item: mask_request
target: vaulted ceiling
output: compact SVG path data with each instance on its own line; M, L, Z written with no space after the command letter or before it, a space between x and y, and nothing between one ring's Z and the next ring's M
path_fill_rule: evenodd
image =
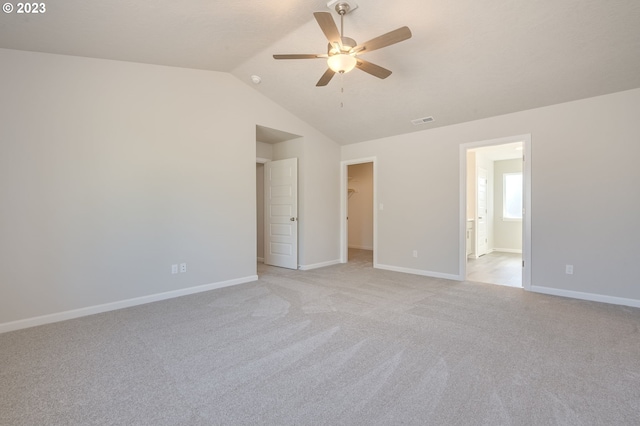
M326 87L314 86L327 67L324 59L274 61L273 53L326 53L327 41L312 14L316 11L332 12L337 22L340 18L324 0L222 0L154 1L111 0L107 1L68 0L46 3L46 12L38 15L13 13L0 15L0 47L5 48L228 72L303 119L339 143L348 144L457 123L640 87L640 0L406 0L402 1L356 0L358 7L344 18L344 34L360 43L405 25L411 29L413 38L369 53L364 58L394 72L387 79L379 79L357 69L344 75L336 75ZM433 115L435 122L414 126L410 120ZM262 77L259 86L251 82L252 74Z

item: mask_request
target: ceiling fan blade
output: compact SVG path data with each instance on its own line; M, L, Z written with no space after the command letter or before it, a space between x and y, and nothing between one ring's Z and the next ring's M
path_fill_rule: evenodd
M325 72L317 83L316 86L318 87L325 86L329 83L333 76L334 76L335 72L329 68L328 68L326 72Z
M374 64L370 62L357 58L356 67L361 70L379 78L384 79L393 73L391 71L380 66Z
M332 44L338 44L341 49L342 45L341 36L339 31L332 16L330 12L315 12L314 16L318 24L322 30L328 40Z
M275 59L306 59L325 58L329 56L326 54L274 54L273 57Z
M360 53L364 53L385 47L405 40L411 38L412 34L408 27L404 26L375 38L353 48L351 52Z

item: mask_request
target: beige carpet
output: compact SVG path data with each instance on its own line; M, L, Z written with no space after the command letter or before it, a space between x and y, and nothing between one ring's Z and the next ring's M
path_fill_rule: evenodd
M369 260L360 258L351 263L303 272L260 266L258 282L0 335L0 425L376 425L553 424L584 425L640 425L640 309L528 293L520 289L492 285L455 282L371 269Z

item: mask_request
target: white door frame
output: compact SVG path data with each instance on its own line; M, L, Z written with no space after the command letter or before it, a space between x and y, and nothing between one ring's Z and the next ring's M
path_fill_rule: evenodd
M262 191L262 197L263 201L262 206L263 212L262 221L263 227L263 231L262 235L258 235L258 230L256 227L256 244L262 236L263 245L263 257L264 255L264 168L263 171L263 178L262 182L263 182L262 188L259 189ZM261 164L263 165L272 160L260 157L256 157L256 164ZM257 246L256 248L256 258L258 262L264 262L264 257L261 258L257 256ZM258 190L256 186L256 200L257 198L257 192ZM256 204L256 216L257 214L258 208ZM257 182L257 176L256 174L256 184Z
M475 192L476 190L474 218L475 219L474 228L474 241L475 245L474 252L474 257L477 258L490 252L488 243L489 229L489 186L489 176L488 172L485 168L476 166ZM485 191L484 198L485 212L483 213L484 223L484 229L485 241L483 247L483 251L481 252L480 247L481 245L479 235L481 231L479 205L481 199L479 195L480 178L480 174L484 174L485 182ZM493 218L493 207L491 207L492 216ZM491 181L493 185L493 176ZM493 238L493 231L492 234L492 240Z
M522 278L522 285L525 290L531 290L531 216L532 212L531 205L531 134L525 134L495 139L473 142L460 145L460 184L459 240L459 262L460 280L466 280L466 240L467 218L467 150L482 147L512 143L517 142L523 142L523 153L524 157L523 172L524 185L523 192L523 224L522 257L524 264Z
M368 157L349 160L341 161L340 174L341 172L340 203L340 263L348 263L348 226L347 222L348 208L348 166L358 164L369 163L373 163L373 268L377 267L377 176L377 157Z

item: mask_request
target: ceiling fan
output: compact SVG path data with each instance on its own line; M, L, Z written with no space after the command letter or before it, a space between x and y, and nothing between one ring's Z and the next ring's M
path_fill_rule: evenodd
M354 39L344 36L344 16L352 9L348 2L338 2L335 7L336 12L341 16L341 27L339 32L330 12L315 12L314 16L316 20L329 42L327 54L273 54L274 59L304 59L327 58L328 68L315 86L326 86L336 73L345 73L357 68L374 76L383 79L391 75L391 71L382 67L361 59L359 55L409 39L412 35L410 29L405 26L384 34L361 44L357 44Z

